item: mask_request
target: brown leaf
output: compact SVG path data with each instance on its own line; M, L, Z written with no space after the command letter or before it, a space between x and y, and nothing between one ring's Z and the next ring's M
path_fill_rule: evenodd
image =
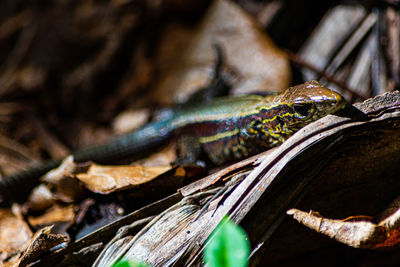
M151 154L149 157L145 158L139 160L134 162L134 165L151 166L159 166L170 165L174 163L177 159L177 152L176 143L172 141L169 145L157 152Z
M32 233L27 225L20 215L16 215L8 209L0 209L0 261L2 264L6 264L5 260L11 262L9 258L19 254L22 251L26 244L31 239Z
M39 256L55 246L67 241L66 236L58 234L51 234L50 232L53 226L49 226L43 228L35 233L30 242L26 247L24 252L19 261L18 266L25 266L29 263L38 258Z
M373 249L393 249L398 247L400 243L400 209L386 219L377 224L370 221L364 216L352 216L343 220L332 219L324 218L318 213L311 211L308 213L295 209L289 209L286 214L290 215L300 223L324 235L326 235L340 242L356 248ZM394 225L396 227L389 227Z
M92 164L87 173L77 174L77 178L91 191L105 194L119 190L126 189L130 187L140 185L149 182L161 174L171 169L171 166L156 166L152 167L136 166L105 166L94 164Z
M52 207L47 210L46 211L43 215L35 217L34 216L30 216L29 215L28 220L32 227L38 228L39 226L55 224L56 223L69 223L73 221L75 216L74 207L73 205L63 206L57 205L53 205Z
M84 163L77 164L73 160L73 156L68 156L70 157L65 158L60 166L53 170L49 172L44 176L43 176L42 180L55 188L56 193L54 194L53 198L61 200L64 202L69 203L80 198L83 194L83 189L79 182L79 180L74 178L74 173L80 172L88 167L88 164Z
M197 33L184 53L181 61L177 62L161 81L156 92L157 96L162 92L171 95L179 102L184 102L195 90L209 85L216 62L216 54L213 45L218 44L222 48L226 65L231 70L239 77L239 82L233 82L233 94L244 94L255 90L276 91L285 89L290 81L290 67L286 56L267 36L252 17L234 3L226 0L217 0L210 7Z
M28 200L24 205L24 206L26 210L39 211L44 210L50 207L54 202L53 194L47 186L43 184L40 184L40 185L34 188L31 193Z

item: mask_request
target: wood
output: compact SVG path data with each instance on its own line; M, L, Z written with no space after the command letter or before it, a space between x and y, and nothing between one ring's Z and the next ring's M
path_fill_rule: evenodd
M385 140L386 136L391 136L400 129L400 93L396 92L377 97L357 106L369 115L369 119L364 121L354 121L349 118L333 116L328 116L304 128L271 153L261 156L259 165L250 171L239 173L223 184L216 187L214 183L209 183L209 188L203 186L201 191L193 190L186 195L179 203L176 195L168 209L164 204L164 211L138 232L123 236L120 242L125 247L119 249L118 255L148 262L154 266L163 266L172 264L199 265L202 259L201 254L208 236L227 213L236 222L242 222L250 237L254 248L251 261L258 262L265 252L265 245L286 215L286 210L295 205L304 195L310 185L323 177L324 172L332 166L338 171L346 161L340 160L344 152L367 146L374 147L385 147L381 152L381 156L376 159L376 165L382 160L388 161L387 155L395 153L399 156L400 145L393 145L393 141L400 144L400 135L388 142L373 143L378 130L381 140ZM119 227L133 223L140 218L131 215L122 221L114 223L112 228L107 227L108 237ZM107 250L103 250L95 265L99 266L110 264L115 258ZM96 240L88 237L85 242L81 241L77 243L87 246ZM57 252L51 257L52 261L68 254ZM70 245L67 250L69 254L77 249L76 245ZM99 230L94 236L101 237L104 230ZM110 244L106 247L115 251L115 246ZM392 164L394 170L398 171L399 165ZM363 161L363 155L359 155L355 158ZM357 174L357 169L353 165L352 170ZM318 161L322 157L326 157L325 161ZM360 144L353 140L363 140ZM229 172L221 170L221 175ZM367 138L368 142L358 136ZM392 158L396 162L400 158ZM113 244L119 240L113 239ZM243 165L248 166L249 161Z

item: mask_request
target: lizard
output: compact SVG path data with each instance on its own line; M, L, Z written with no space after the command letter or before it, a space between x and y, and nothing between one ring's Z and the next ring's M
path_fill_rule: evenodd
M233 96L217 98L207 103L193 104L175 112L166 118L151 122L133 132L120 137L105 144L73 153L74 161L79 162L91 161L101 163L110 163L158 147L171 138L189 136L190 143L185 145L190 149L198 148L205 153L212 162L217 165L245 158L279 145L304 126L325 116L342 110L347 103L340 94L327 88L317 81L311 81L291 87L279 94L266 96L256 95ZM0 202L13 198L13 188L31 188L38 183L40 177L60 164L62 160L53 160L5 178L0 181Z

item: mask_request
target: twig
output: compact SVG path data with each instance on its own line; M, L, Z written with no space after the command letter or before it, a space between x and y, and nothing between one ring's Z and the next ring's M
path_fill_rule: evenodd
M39 138L38 139L41 143L43 148L50 154L52 158L62 158L69 154L69 150L65 145L61 143L55 135L48 130L45 126L38 118L33 115L29 116L37 131L36 132Z
M336 55L332 61L328 66L325 71L329 74L334 74L337 70L343 63L350 54L366 35L371 29L375 23L377 19L376 13L370 13L363 21L359 27L355 30L347 41Z
M386 13L387 33L388 43L386 51L390 69L391 75L394 81L394 86L400 89L400 76L399 78L400 72L400 37L399 39L400 31L400 13L393 8L387 8Z
M336 84L344 90L361 99L364 100L368 98L368 96L361 94L353 89L349 88L346 84L346 83L342 81L335 78L334 75L331 75L322 70L319 69L306 62L303 60L298 56L290 51L286 50L285 52L287 53L289 59L294 63L302 66L316 73L320 76L324 77L329 81Z
M383 29L384 23L383 25L383 20L382 11L377 8L374 8L373 12L377 14L377 22L374 26L372 33L375 39L373 49L372 51L373 55L372 67L371 72L372 84L372 88L375 95L379 94L385 91L387 85L385 65L384 65L381 45L381 41Z

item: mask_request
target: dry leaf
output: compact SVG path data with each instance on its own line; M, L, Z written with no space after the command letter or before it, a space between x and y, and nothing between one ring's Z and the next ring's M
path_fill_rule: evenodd
M161 174L171 169L170 165L164 166L145 167L143 166L107 166L92 164L86 174L84 173L77 174L77 178L91 191L105 194L119 190L125 189L146 183L152 180Z
M29 263L36 259L41 255L57 245L67 241L67 237L63 235L57 234L51 234L50 232L53 226L49 226L43 228L35 233L30 242L26 247L21 257L20 257L18 266L25 266Z
M176 102L185 102L190 95L198 89L209 85L216 63L216 52L213 47L216 43L222 48L226 66L239 76L239 82L233 84L233 94L245 94L255 90L278 91L288 87L290 80L290 66L285 54L269 39L253 18L234 3L226 0L217 0L210 7L197 33L184 53L181 61L178 60L174 67L165 76L161 81L156 92L157 96L164 93L174 96Z
M17 256L22 251L26 244L31 239L32 233L28 226L25 222L20 215L16 215L8 209L0 209L0 260L1 264L6 264L5 260L11 263L13 255Z
M354 216L341 220L324 218L318 213L310 211L309 213L301 211L297 209L291 209L286 212L302 224L316 231L340 242L356 248L373 249L393 249L398 247L400 243L400 209L398 210L391 216L377 224L367 220L365 216Z
M177 152L176 143L174 142L170 142L170 144L159 151L151 154L149 157L142 159L139 160L134 162L134 165L140 165L148 167L151 166L159 166L170 165L177 161Z
M65 158L60 166L47 173L42 179L42 180L50 185L55 187L56 194L52 197L61 200L66 203L70 203L80 198L83 194L83 189L78 180L74 178L74 173L81 171L87 168L89 164L83 163L74 163L72 155Z
M73 159L73 156L67 156L63 161L58 167L50 171L44 176L43 176L42 180L48 183L56 185L61 183L61 182L64 178L64 176L69 174L69 175L73 174L76 170L77 166Z
M34 188L31 193L28 200L24 205L25 209L27 210L36 211L40 211L44 210L48 208L54 203L53 194L47 186L43 184L40 184L40 185Z
M33 227L37 228L41 226L54 224L59 223L64 223L69 224L73 221L75 216L74 207L73 205L64 206L56 205L58 204L54 205L46 211L43 215L35 217L31 216L27 217L30 224Z

